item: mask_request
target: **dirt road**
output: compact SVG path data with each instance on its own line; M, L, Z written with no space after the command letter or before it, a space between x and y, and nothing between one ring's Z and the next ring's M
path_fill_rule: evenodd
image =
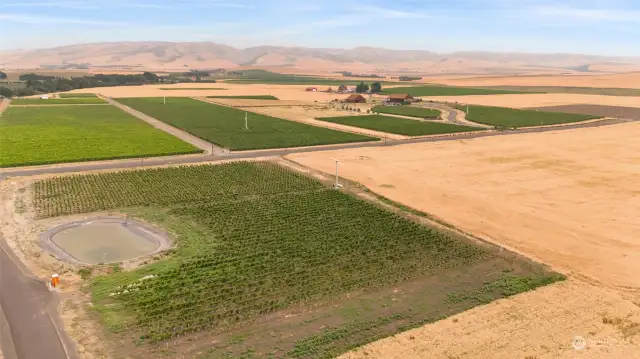
M110 98L105 98L109 104L117 107L141 120L146 122L155 127L172 135L205 151L206 153L214 155L220 155L225 153L224 149L200 138L172 126L145 114L132 108L122 104Z
M6 99L2 99L1 101L0 99L0 116L2 116L2 114L8 107L10 103L10 101Z
M56 315L52 295L43 282L28 277L18 266L18 261L12 257L11 250L6 247L4 240L0 237L0 297L0 309L3 313L10 334L7 338L6 330L2 331L3 335L1 342L6 359L13 359L12 354L16 359L66 359L75 355L68 356L62 343L50 312ZM2 326L2 318L0 318L0 326Z

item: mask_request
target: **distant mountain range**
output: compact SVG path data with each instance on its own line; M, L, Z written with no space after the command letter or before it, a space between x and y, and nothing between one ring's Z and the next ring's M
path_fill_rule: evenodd
M8 69L45 68L84 68L169 70L258 67L320 72L341 71L394 73L447 74L498 74L521 73L623 72L640 70L640 57L613 57L571 54L536 54L514 53L460 52L445 54L416 50L392 50L380 48L364 47L349 49L319 49L313 48L264 46L239 49L230 46L207 42L110 42L72 45L45 49L0 51L0 68Z

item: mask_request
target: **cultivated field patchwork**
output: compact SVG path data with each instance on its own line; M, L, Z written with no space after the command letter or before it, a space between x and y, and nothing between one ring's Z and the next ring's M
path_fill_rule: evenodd
M222 147L232 150L245 150L295 147L369 141L378 140L371 137L327 129L281 119L264 115L187 98L169 98L163 105L163 98L125 98L118 101L139 111Z
M37 213L42 217L107 210L117 210L164 227L174 236L177 246L158 262L134 270L95 277L90 283L93 304L118 347L113 349L119 354L133 357L157 355L160 351L169 356L185 355L206 358L268 356L283 358L318 358L333 357L362 344L451 315L469 308L557 281L562 277L518 256L425 226L349 194L334 190L319 181L268 162L237 162L213 166L209 165L54 178L36 183L34 196Z
M419 136L463 132L483 130L482 128L435 122L423 121L380 115L363 115L361 116L351 116L333 117L317 118L318 120L358 127L389 133L411 136Z
M0 119L0 167L7 167L85 161L157 156L196 153L200 150L164 132L153 127L112 106L47 106L9 107Z

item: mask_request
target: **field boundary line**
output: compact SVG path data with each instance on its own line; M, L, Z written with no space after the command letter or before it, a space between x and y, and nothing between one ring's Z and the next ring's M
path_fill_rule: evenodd
M226 153L224 149L212 143L205 140L150 116L123 104L109 97L110 98L105 98L107 102L125 112L126 112L156 128L176 137L198 148L202 149L205 153L213 155L218 155Z

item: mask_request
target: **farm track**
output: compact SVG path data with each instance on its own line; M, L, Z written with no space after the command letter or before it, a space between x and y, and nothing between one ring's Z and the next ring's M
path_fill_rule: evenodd
M0 171L0 178L12 176L24 176L71 173L100 170L111 170L170 165L191 164L235 160L254 159L264 157L275 157L294 153L317 152L353 148L363 148L393 146L415 143L422 143L463 140L485 137L515 135L527 133L536 133L613 125L621 123L633 122L637 120L623 119L605 119L584 123L577 123L545 127L532 127L515 130L495 131L483 131L422 137L403 140L389 140L373 142L367 142L280 149L250 151L226 153L218 155L194 155L170 158L150 158L143 161L139 159L131 160L118 160L99 163L89 163L64 165L41 166L33 168L23 168L5 169Z
M10 101L6 99L2 99L1 101L0 99L0 116L2 116L2 114L8 107L10 103Z
M491 126L467 120L465 112L455 109L444 104L434 103L430 103L426 106L420 106L420 107L437 109L443 112L443 117L446 117L446 121L452 124L469 126L489 129L493 127ZM445 112L448 115L444 116Z
M104 98L108 103L130 114L154 127L170 134L205 151L207 153L213 155L221 155L225 153L225 150L220 147L213 144L198 137L190 134L180 129L174 127L161 121L120 103L110 98Z

